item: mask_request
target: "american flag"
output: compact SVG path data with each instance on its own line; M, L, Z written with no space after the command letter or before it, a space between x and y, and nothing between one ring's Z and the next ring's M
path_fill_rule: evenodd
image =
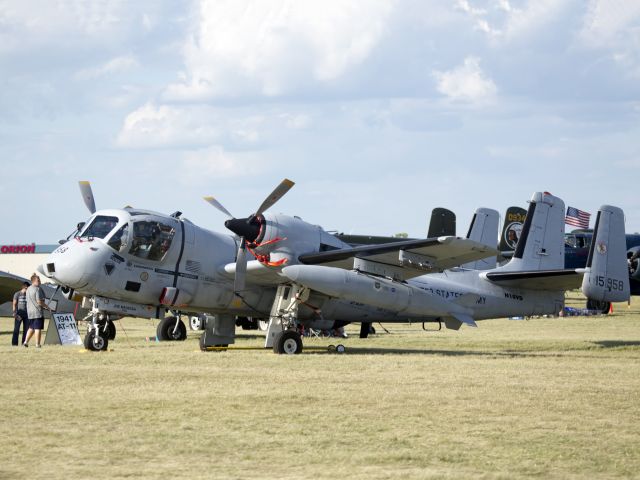
M570 206L567 209L565 220L565 224L571 225L580 228L587 229L589 226L590 217L590 213L585 212Z

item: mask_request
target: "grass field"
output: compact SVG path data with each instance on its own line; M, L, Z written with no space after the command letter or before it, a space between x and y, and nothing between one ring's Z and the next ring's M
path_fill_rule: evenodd
M613 316L481 321L479 329L423 331L420 325L384 325L389 331L364 340L357 338L357 328L347 329L346 354L329 354L324 347L337 341L328 339L307 340L302 356L275 356L271 351L247 350L202 353L198 348L196 331L183 343L157 343L144 340L155 332L153 321L124 319L108 352L90 353L79 347L44 346L41 350L10 347L12 319L0 318L0 404L2 408L0 466L1 479L20 478L327 478L372 479L399 478L640 478L640 298L630 305L616 304ZM239 331L238 347L262 346L263 336Z

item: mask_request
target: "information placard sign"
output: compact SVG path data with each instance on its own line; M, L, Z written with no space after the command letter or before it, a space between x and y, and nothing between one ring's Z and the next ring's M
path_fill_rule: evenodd
M45 343L50 344L75 345L82 345L82 341L79 333L74 315L71 313L53 313L47 332Z

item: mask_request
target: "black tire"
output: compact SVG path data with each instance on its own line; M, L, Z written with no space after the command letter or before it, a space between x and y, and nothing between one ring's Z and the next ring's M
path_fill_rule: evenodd
M84 339L84 345L85 349L91 351L95 351L95 349L93 345L93 332L88 331L85 336Z
M87 350L94 351L102 351L107 350L108 346L108 337L105 335L96 335L95 331L92 330L86 334L84 341L84 345Z
M193 332L194 331L204 330L204 324L203 317L200 315L195 315L190 317L189 316L190 324L190 328Z
M258 321L250 317L238 317L236 321L236 325L241 327L243 331L244 330L254 330L258 329Z
M371 323L369 322L362 322L361 325L359 337L363 339L367 338L371 330Z
M173 332L176 325L176 317L170 316L160 321L157 328L157 338L161 341L181 341L186 340L187 336L186 325L180 320L178 320L177 330Z
M274 353L281 354L301 354L303 347L302 340L300 335L298 332L291 330L285 330L276 336L273 347Z
M586 306L588 310L594 310L598 311L603 314L608 314L611 307L611 303L606 301L600 301L589 299L587 299L587 304Z
M113 321L109 320L108 320L106 325L108 326L104 332L109 340L114 340L116 337L117 330L115 325Z

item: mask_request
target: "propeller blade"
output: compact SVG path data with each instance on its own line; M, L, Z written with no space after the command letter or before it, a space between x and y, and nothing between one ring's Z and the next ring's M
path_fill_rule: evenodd
M244 290L245 286L245 280L247 267L246 252L245 239L241 237L240 241L240 245L238 249L234 282L234 291L237 292Z
M204 199L206 201L214 207L220 211L225 214L230 218L234 218L234 216L218 201L212 196L205 196Z
M288 179L284 179L274 190L263 202L258 209L254 215L260 215L274 204L281 198L293 187L295 183Z
M82 196L85 204L91 213L91 214L95 213L96 209L95 202L91 186L89 181L79 181L79 185Z

